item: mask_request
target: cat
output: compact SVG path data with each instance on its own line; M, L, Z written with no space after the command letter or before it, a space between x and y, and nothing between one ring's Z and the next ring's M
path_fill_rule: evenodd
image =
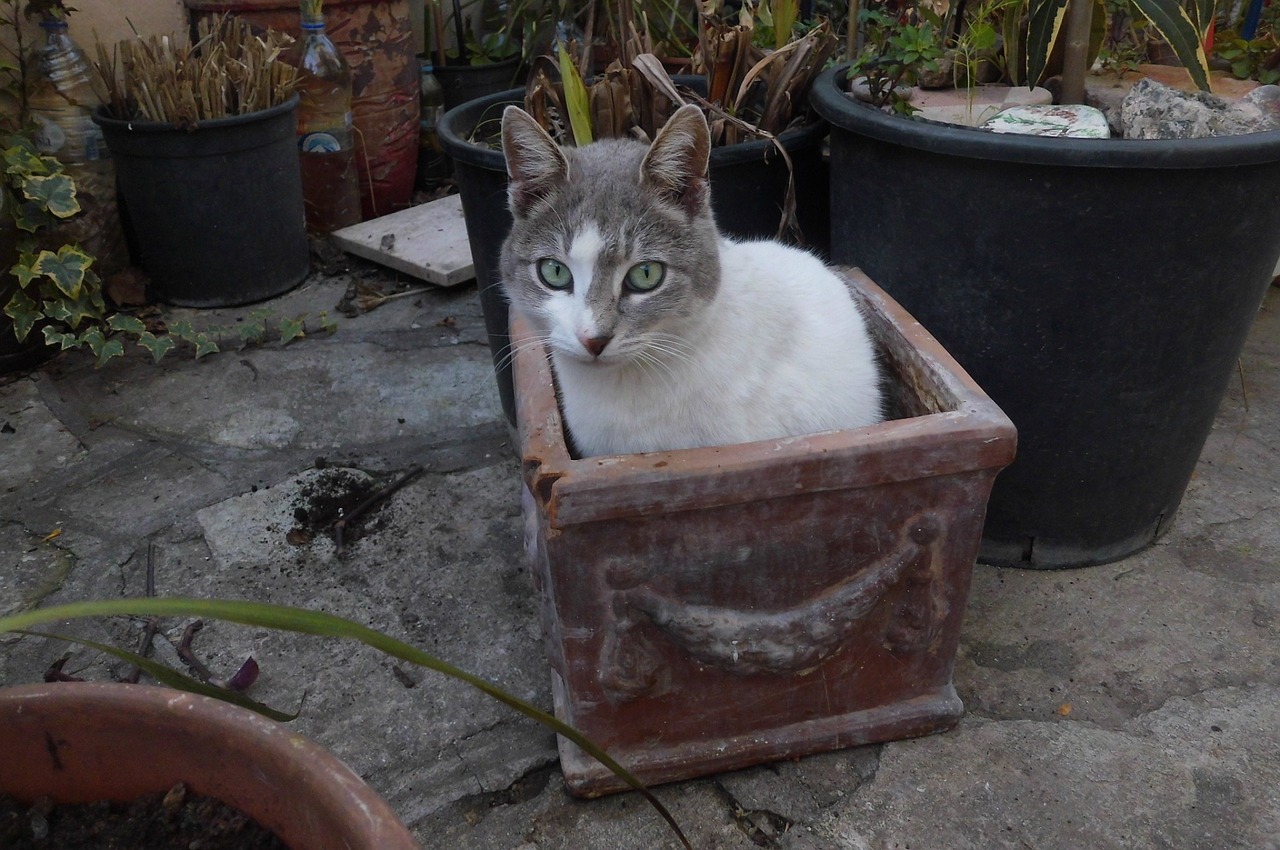
M720 235L711 212L708 170L710 143L706 119L695 105L677 109L650 145L632 139L609 139L563 150L523 109L509 105L502 117L502 142L509 178L508 203L515 223L500 252L500 276L512 309L526 319L537 339L548 346L558 383L566 428L580 455L586 457L734 444L871 425L883 419L881 375L867 327L843 280L813 254L775 241L737 241Z

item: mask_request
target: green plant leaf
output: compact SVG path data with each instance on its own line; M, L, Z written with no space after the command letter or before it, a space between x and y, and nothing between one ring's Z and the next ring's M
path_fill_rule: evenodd
M208 335L204 333L197 333L191 337L190 341L196 346L195 358L199 359L209 354L218 353L220 349L216 341Z
M25 197L39 203L53 215L59 218L67 218L81 211L81 207L77 199L76 189L72 180L68 175L60 173L46 176L27 176L21 184Z
M32 266L33 270L51 279L62 293L73 300L81 294L87 270L93 261L93 257L75 245L61 245L56 253L46 250L40 252Z
M1173 50L1178 59L1190 74L1194 83L1203 91L1210 91L1207 60L1201 35L1188 13L1177 0L1133 0L1133 4L1155 28Z
M176 344L172 337L166 336L157 337L149 331L145 331L138 336L137 344L147 349L151 354L154 362L159 362Z
M1051 52L1062 31L1068 0L1030 0L1027 40L1027 82L1028 88L1037 85L1043 75Z
M135 317L118 313L108 317L107 324L110 329L120 331L138 336L146 332L146 326L144 322Z
M4 313L13 320L13 328L16 339L20 342L24 342L35 325L43 316L38 304L21 290L17 290L4 308Z
M305 328L304 319L300 317L296 319L282 319L279 324L280 341L282 346L286 345L295 339L305 336Z
M1216 0L1194 0L1191 6L1193 21L1202 42L1203 42L1214 19L1217 5Z
M169 333L185 341L193 341L196 333L190 322L186 320L182 320L169 326Z
M583 146L590 143L593 139L590 114L590 99L581 75L562 41L558 46L559 50L559 68L565 95L565 107L568 115L576 146Z
M41 276L32 268L31 263L34 262L34 258L24 258L9 270L18 280L20 288L25 289L35 280Z
M81 347L83 344L80 338L75 334L58 331L55 327L45 326L42 330L47 345L56 345L62 350L72 349Z
M42 227L51 224L56 220L44 207L40 202L27 200L20 203L14 211L14 221L19 228L29 233L33 233Z
M430 669L464 682L563 736L595 758L645 798L674 830L686 848L692 847L672 815L638 779L582 734L553 716L484 679L469 673L419 649L359 623L320 611L245 601L150 597L146 598L85 601L41 608L0 617L0 633L26 630L42 624L89 617L118 616L166 616L211 618L248 625L358 641L392 657Z
M265 336L265 325L260 322L246 322L236 327L237 334L244 344L256 343L261 342Z
M790 41L793 28L798 17L799 7L799 0L772 0L769 4L774 32L774 49L781 49Z
M124 349L122 341L116 338L109 338L96 354L95 368L100 368L106 364L111 358L124 356Z
M46 163L42 162L42 157L32 141L22 136L10 136L5 139L5 147L3 153L4 167L7 174L20 175L45 174L49 173Z
M101 318L101 298L95 298L96 293L92 293L83 286L75 298L46 299L44 306L45 315L67 325L73 329L78 328L82 322Z
M242 693L226 688L220 688L203 682L136 653L117 647L83 638L60 634L26 630L22 630L18 633L73 643L91 648L118 658L140 668L157 681L176 689L222 700L256 712L278 722L290 722L300 716L300 712L287 713L250 699Z

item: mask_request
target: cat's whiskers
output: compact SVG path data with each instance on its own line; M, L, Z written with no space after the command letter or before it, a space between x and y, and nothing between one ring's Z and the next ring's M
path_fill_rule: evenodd
M505 353L494 365L495 373L500 371L512 365L517 354L522 354L543 347L549 351L551 347L551 338L549 334L545 335L536 334L520 340L516 344L510 345Z

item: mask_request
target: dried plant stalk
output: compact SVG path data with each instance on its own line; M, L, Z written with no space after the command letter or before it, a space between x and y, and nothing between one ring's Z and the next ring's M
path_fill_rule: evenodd
M106 106L112 118L153 121L191 128L199 122L260 111L285 102L292 95L296 70L282 59L292 40L288 35L269 30L259 36L246 20L225 15L212 19L202 19L197 26L197 41L192 45L175 36L154 36L123 41L110 50L98 43L96 67L107 91Z

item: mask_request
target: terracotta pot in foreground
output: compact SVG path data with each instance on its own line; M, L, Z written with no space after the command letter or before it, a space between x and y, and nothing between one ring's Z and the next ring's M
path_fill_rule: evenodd
M166 791L178 782L241 810L282 839L293 850L365 848L381 850L421 850L387 804L349 768L323 748L267 718L217 700L153 686L101 683L57 683L0 688L0 792L28 802L46 794L59 803L132 799L143 794Z

